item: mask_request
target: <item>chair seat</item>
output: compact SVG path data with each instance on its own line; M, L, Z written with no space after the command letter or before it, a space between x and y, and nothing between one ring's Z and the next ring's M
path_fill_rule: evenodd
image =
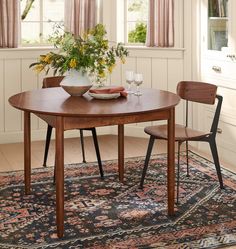
M175 127L175 141L186 141L193 140L191 141L197 140L208 136L212 133L210 132L208 132L208 133L188 128L184 127L186 126L176 124ZM163 139L167 140L167 133L168 129L167 125L158 125L156 126L150 126L145 128L144 130L146 133L159 139Z

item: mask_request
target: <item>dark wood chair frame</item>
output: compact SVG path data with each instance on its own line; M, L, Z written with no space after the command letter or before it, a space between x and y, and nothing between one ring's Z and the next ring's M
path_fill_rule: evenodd
M94 126L93 128L89 128L79 129L80 133L80 137L82 153L83 163L86 163L85 154L84 144L84 140L83 131L85 130L90 131L92 132L93 140L97 158L100 174L101 177L105 176L104 175L100 153L97 136L96 129ZM60 83L64 77L65 76L56 76L52 77L48 77L44 78L43 83L43 88L58 87L60 86ZM47 162L48 154L51 138L52 131L53 127L48 124L46 138L45 150L44 155L43 166L46 167ZM55 169L54 171L54 183L55 181Z
M187 176L189 176L189 171L188 148L188 141L192 141L207 142L209 143L216 170L221 190L224 188L220 165L217 148L216 141L216 137L219 121L223 98L222 96L216 94L217 87L215 85L215 90L214 92L209 92L209 96L214 94L214 99L218 100L213 120L211 127L210 132L200 137L189 137L188 139L184 140L180 138L176 138L175 141L178 142L178 148L177 171L177 203L178 205L179 197L180 171L180 148L182 143L186 141L186 156L187 172ZM209 85L214 86L210 84L201 82L183 82L183 81L178 84L177 89L177 93L181 98L186 100L186 105L185 111L186 119L185 128L189 127L188 126L188 117L189 109L188 107L189 101L208 104L214 104L214 102L210 103L200 97L195 96L192 98L190 93L190 96L185 96L185 93L182 92L182 84L192 84L193 86L197 86L197 84L206 84L199 87L204 86L204 88L207 92L207 86ZM150 137L147 151L143 170L140 184L140 188L143 188L144 181L146 174L151 154L155 139L166 139L164 138L158 137L154 135L150 135L149 132ZM187 89L188 91L192 89ZM205 94L208 95L208 93Z

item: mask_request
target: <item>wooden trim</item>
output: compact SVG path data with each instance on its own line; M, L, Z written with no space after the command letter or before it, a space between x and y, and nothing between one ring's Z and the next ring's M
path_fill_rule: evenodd
M161 120L166 119L168 118L165 110L161 112L149 113L130 116L126 116L125 120L123 115L123 117L117 117L89 118L69 118L65 117L65 122L64 127L65 125L65 130L67 130L79 128L89 128L94 127L107 126L117 124L127 124L140 122L151 121Z
M151 48L143 46L126 46L127 48L130 52L130 57L137 57L158 58L175 58L183 59L183 55L185 50L184 48ZM35 48L31 47L33 48L21 48L5 49L1 49L0 52L0 59L35 59L41 55L47 53L51 51L57 51L56 49L52 47L47 47Z

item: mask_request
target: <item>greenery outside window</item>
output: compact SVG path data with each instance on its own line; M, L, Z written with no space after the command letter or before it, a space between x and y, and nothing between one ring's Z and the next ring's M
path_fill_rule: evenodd
M24 46L47 45L50 44L48 39L53 32L53 27L57 24L64 24L64 0L21 0L21 44Z
M144 44L146 40L147 25L148 19L148 0L125 0L125 43L132 44Z

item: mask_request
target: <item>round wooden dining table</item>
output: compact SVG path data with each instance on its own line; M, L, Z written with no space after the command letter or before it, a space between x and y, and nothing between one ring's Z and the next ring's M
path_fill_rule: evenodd
M19 93L9 98L9 103L14 107L24 112L24 167L25 193L30 195L31 187L31 128L30 121L32 112L56 129L56 213L57 233L59 238L63 237L64 231L64 131L79 128L85 128L114 125L118 125L118 165L119 179L122 183L124 179L124 124L161 120L167 120L168 124L168 142L167 177L168 215L174 215L175 181L175 148L174 144L175 140L175 134L174 130L175 120L175 106L179 103L180 99L176 94L166 91L151 89L142 89L142 96L137 96L129 94L127 97L122 97L107 100L95 99L86 94L80 97L71 96L59 87L57 88L51 88L41 89Z

